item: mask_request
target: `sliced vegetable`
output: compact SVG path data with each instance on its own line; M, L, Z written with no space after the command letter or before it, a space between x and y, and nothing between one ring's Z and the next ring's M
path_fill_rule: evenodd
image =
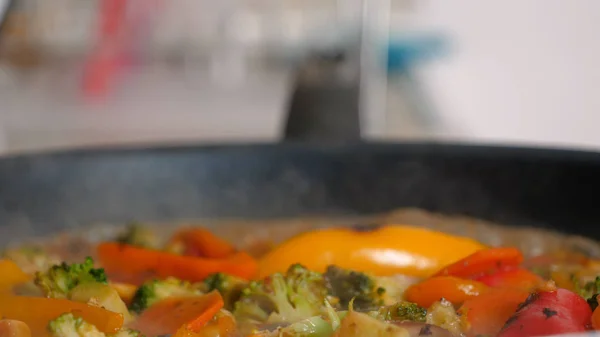
M482 244L472 239L455 236L419 227L389 225L361 230L346 228L336 228L317 230L298 235L281 244L262 257L259 268L259 277L263 278L276 272L284 272L291 264L300 263L315 271L324 272L329 264L343 268L380 275L406 274L414 276L427 277L437 270L483 248Z
M476 281L463 279L451 276L439 276L427 279L408 288L405 293L405 297L407 301L413 302L423 307L428 307L437 301L443 298L455 305L459 305L469 299L478 296L489 288L484 284Z
M577 294L565 289L557 289L557 291L536 293L531 295L519 308L517 312L508 320L498 336L501 337L512 337L547 336L551 335L584 332L591 323L592 312L586 301Z
M465 301L458 311L467 323L466 332L468 336L477 336L481 335L494 336L501 330L505 323L516 311L519 305L526 300L529 295L528 291L522 289L506 288L491 289L487 292Z
M185 324L179 328L173 337L228 337L239 336L237 332L235 319L229 311L221 310L203 327L197 331L193 331L189 329L187 324Z
M492 274L484 275L473 279L492 287L504 287L526 289L532 290L541 284L543 280L541 277L525 269L512 266L501 269Z
M126 305L120 297L116 290L106 284L98 283L82 283L74 288L70 293L69 299L73 301L85 303L103 308L123 315L125 324L129 322L133 319Z
M30 328L22 321L6 319L2 319L0 322L0 337L30 337L32 336Z
M10 295L0 297L0 314L3 318L17 320L24 322L31 330L33 336L47 336L47 326L50 321L65 313L72 313L77 316L94 325L101 331L105 333L117 333L123 324L123 315L109 311L99 307L64 299L16 296Z
M204 228L192 228L182 230L176 233L167 246L167 250L180 254L187 255L211 258L225 258L235 253L236 249L233 245Z
M597 306L596 308L593 312L592 317L592 327L596 330L600 330L600 309L599 311Z
M396 325L387 323L376 319L365 314L352 311L347 314L341 321L341 325L333 335L335 337L362 337L367 336L390 337L408 337L408 332L406 329Z
M122 300L128 305L130 304L134 296L137 289L137 286L128 283L110 282L109 284L112 288L116 290Z
M480 276L487 273L491 273L504 267L517 266L523 261L523 255L517 248L509 247L500 247L498 248L491 248L478 251L439 270L434 276L454 276L464 278L471 278Z
M222 272L243 278L248 279L255 275L257 267L256 261L245 252L238 252L231 256L223 259L214 259L179 255L156 250L152 250L111 242L98 244L98 255L101 263L110 277L120 282L126 282L134 284L139 284L146 280L154 278L165 278L171 276L184 280L193 281L201 281L211 274Z
M431 306L427 310L426 323L435 325L443 328L449 331L456 336L461 336L464 328L463 322L458 315L451 302L444 299L443 300L436 302Z
M26 282L31 280L31 276L22 271L20 267L14 262L10 260L4 259L0 261L0 291L10 290L15 286Z
M170 334L174 334L182 329L197 333L221 310L224 304L223 300L218 292L214 291L204 295L192 297L170 298L166 299L155 304L141 314L132 327L137 330L148 336L158 336Z

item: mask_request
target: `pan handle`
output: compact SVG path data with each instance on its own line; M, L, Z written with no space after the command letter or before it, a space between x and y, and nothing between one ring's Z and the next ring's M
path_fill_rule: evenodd
M359 109L359 75L356 71L357 67L352 65L352 60L348 60L344 51L335 51L333 52L315 54L299 66L288 108L288 113L284 131L283 140L290 142L339 143L358 142L361 138L361 133Z

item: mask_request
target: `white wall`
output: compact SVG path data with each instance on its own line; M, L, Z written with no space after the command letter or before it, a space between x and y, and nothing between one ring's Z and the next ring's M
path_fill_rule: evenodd
M453 134L461 139L484 141L507 141L600 147L600 26L600 1L596 0L421 0L407 25L412 28L439 29L452 38L455 48L451 56L423 70L423 76L441 115L461 128Z

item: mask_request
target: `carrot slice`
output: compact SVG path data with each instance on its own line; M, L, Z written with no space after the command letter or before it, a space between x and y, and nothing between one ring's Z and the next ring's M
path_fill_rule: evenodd
M137 330L148 336L158 336L171 334L175 334L182 326L187 330L194 332L198 332L217 314L224 304L222 297L216 290L205 295L189 297L173 298L168 298L153 305L141 314L132 327Z
M501 330L505 323L515 312L520 303L524 302L529 295L528 291L522 289L506 288L500 289L493 289L477 297L466 300L458 311L467 323L467 336L487 335L494 336Z
M0 337L31 337L31 329L23 322L15 320L1 319L0 322Z
M2 259L4 260L0 260L0 291L6 291L11 289L15 286L19 284L24 283L31 280L31 276L25 273L17 264L10 260Z
M106 242L98 245L97 250L100 263L105 269L108 275L116 281L137 284L151 278L165 278L171 276L194 282L199 281L216 272L221 272L247 279L253 278L257 270L257 262L245 252L238 252L224 259L213 259L200 257L184 256L161 251L142 248L114 242Z
M544 281L541 277L525 269L517 267L508 267L489 275L484 275L473 279L480 282L481 282L491 287L502 287L517 288L529 290L535 289L537 287Z
M523 255L517 248L509 247L501 247L497 248L492 248L478 251L456 262L445 267L441 270L434 274L434 276L454 276L464 278L470 278L489 273L507 266L518 266L523 260Z
M596 330L600 330L600 311L597 306L597 308L594 311L591 318L592 322L592 327Z
M50 321L65 313L72 313L77 316L94 325L102 332L107 333L115 333L120 329L123 324L123 315L109 311L99 307L93 306L83 303L62 299L35 297L30 297L9 295L0 297L0 314L2 318L18 320L24 322L31 330L33 336L47 336L47 326Z
M443 298L449 301L455 305L458 305L469 299L479 295L489 288L484 284L476 281L458 278L451 276L439 276L427 279L417 284L410 286L406 291L404 295L407 300L423 307L429 307L435 302Z
M235 253L236 249L232 244L221 238L215 235L208 230L203 228L192 228L182 230L175 234L168 245L169 246L176 246L181 245L183 249L183 254L186 255L197 256L211 258L225 258Z

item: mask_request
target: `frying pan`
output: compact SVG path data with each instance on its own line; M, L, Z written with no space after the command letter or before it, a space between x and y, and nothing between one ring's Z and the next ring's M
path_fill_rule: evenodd
M600 188L600 156L596 153L562 150L421 143L408 144L364 143L340 145L280 144L77 150L52 153L18 155L0 159L0 223L13 229L13 233L42 235L99 222L156 221L185 219L234 217L254 219L311 215L359 215L386 211L401 207L416 207L435 212L471 216L506 224L542 227L600 239L600 215L595 196Z

